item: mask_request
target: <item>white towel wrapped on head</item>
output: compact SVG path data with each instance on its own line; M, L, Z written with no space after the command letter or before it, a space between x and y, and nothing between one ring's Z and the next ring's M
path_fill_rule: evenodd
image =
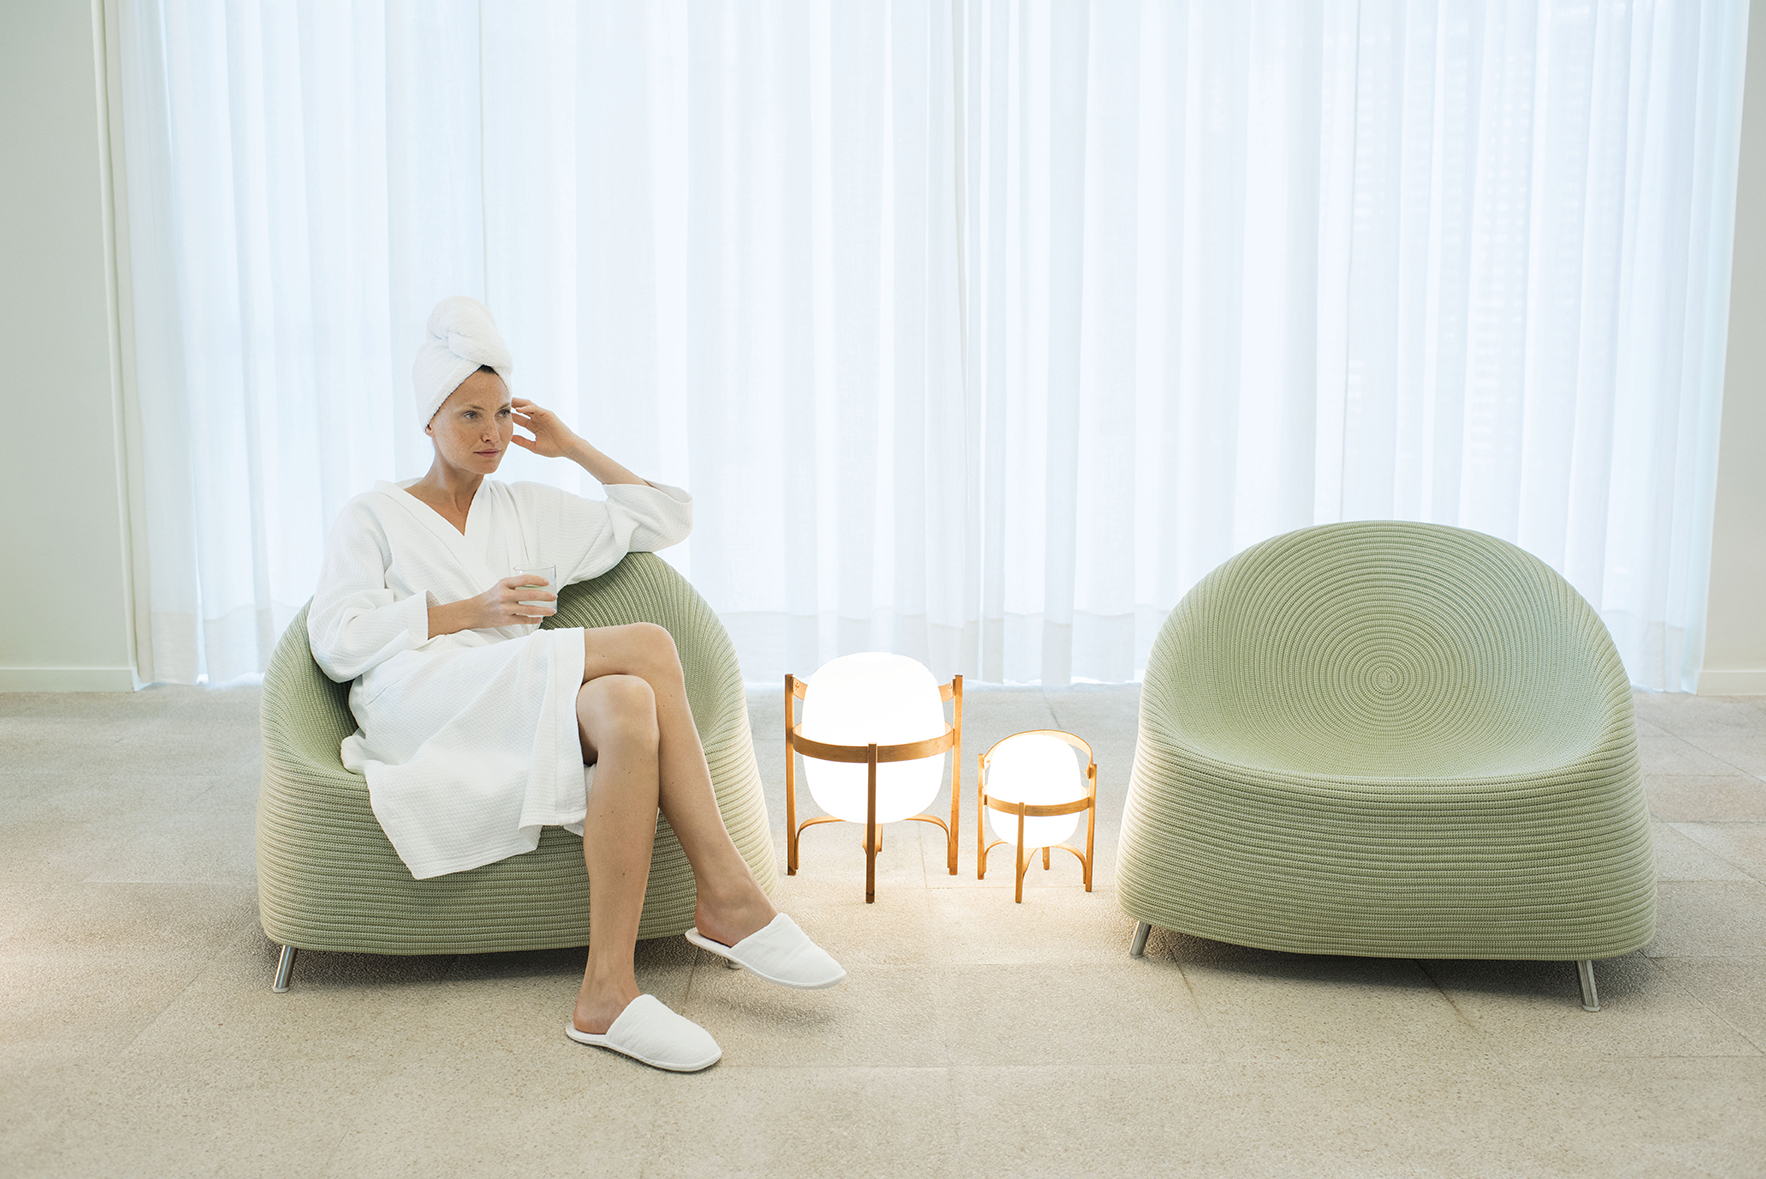
M492 367L508 386L513 367L512 358L488 308L466 295L441 299L428 318L426 340L419 349L412 371L419 424L427 426L443 403L465 379L482 366Z

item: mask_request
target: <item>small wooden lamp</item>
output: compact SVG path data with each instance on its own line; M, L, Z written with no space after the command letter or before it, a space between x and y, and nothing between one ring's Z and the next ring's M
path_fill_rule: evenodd
M1022 903L1024 873L1029 865L1029 853L1040 848L1045 871L1050 868L1050 847L1060 847L1077 856L1082 866L1085 890L1091 892L1096 808L1097 767L1091 746L1076 735L1056 730L1033 730L1006 737L979 758L977 806L978 879L985 879L987 856L992 848L1006 842L1015 845L1015 902ZM1086 839L1084 852L1063 842L1075 829L1081 812L1086 815ZM1087 764L1082 781L1072 752L1083 750ZM988 843L985 828L988 810L997 839Z

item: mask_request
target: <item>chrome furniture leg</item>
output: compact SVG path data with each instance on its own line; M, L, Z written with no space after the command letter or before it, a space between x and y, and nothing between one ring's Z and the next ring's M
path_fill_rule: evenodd
M1592 960L1578 960L1577 965L1581 990L1583 1010L1590 1012L1598 1012L1600 1008L1594 976L1594 964Z
M296 948L291 945L282 945L274 979L273 991L277 993L287 992L289 988L289 979L292 967L296 954Z
M1144 955L1145 946L1151 929L1150 923L1142 922L1137 925L1130 951L1130 955L1134 957L1140 957Z

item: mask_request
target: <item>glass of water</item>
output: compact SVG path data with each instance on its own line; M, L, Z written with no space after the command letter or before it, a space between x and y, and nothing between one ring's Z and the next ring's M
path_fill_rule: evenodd
M526 565L516 566L512 572L515 576L540 577L545 579L546 584L542 586L530 586L521 588L540 590L557 594L556 573L556 566L549 565ZM544 600L529 601L518 600L518 605L554 609L558 603ZM543 620L539 617L535 617L531 621L536 624Z

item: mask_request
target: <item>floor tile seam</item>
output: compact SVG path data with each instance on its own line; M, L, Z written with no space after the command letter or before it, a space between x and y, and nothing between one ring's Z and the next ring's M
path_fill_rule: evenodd
M1705 1001L1703 997L1676 977L1661 963L1666 959L1686 956L1665 956L1659 958L1645 957L1645 961L1669 984L1673 986L1721 1025L1727 1028L1753 1049L1752 1053L1692 1054L1676 1053L1654 1059L1744 1059L1766 1055L1766 1044L1740 1027Z
M90 815L80 815L54 811L54 801L44 801L37 812L8 819L8 826L23 827L27 824L52 825L57 828L79 828L78 834L82 840L90 841L95 833L86 829L97 828L106 834L98 836L113 842L141 835L190 817L181 808L172 809L149 803L130 808L114 808ZM207 815L224 815L225 811L208 811Z
M1709 749L1690 738L1679 738L1693 749L1730 767L1739 776L1756 781L1762 781L1761 775L1752 770L1737 764L1734 760L1725 754Z
M1760 775L1744 771L1724 772L1679 772L1645 767L1640 774L1646 789L1658 787L1678 781L1697 780L1715 780L1753 786L1761 780Z
M1757 826L1766 832L1766 821L1756 820L1718 820L1708 821L1684 820L1665 824L1709 854L1714 856L1732 868L1740 872L1751 882L1766 884L1766 876L1760 875L1757 869L1747 864L1739 863L1722 850L1709 844L1696 833L1682 828L1700 826Z
M744 1063L721 1061L715 1066L718 1073L743 1072L783 1073L788 1072L843 1073L869 1072L918 1073L948 1072L952 1069L969 1066L950 1064L926 1064L906 1065L863 1063L821 1063L805 1064L801 1062L763 1063Z
M1434 972L1430 969L1428 960L1413 960L1421 972L1428 978L1438 994L1444 999L1455 1014L1460 1023L1475 1036L1481 1039L1485 1038L1483 1032L1451 995Z
M314 1174L322 1179L326 1179L333 1174L331 1168L341 1148L346 1136L355 1123L352 1117L349 1125L340 1127L336 1130L333 1142L324 1157L314 1169ZM353 1175L357 1173L352 1171L347 1173Z
M958 1161L962 1143L961 1128L963 1124L959 1117L946 1116L937 1120L946 1138L946 1157L944 1173L952 1176L959 1174ZM957 1100L955 1076L948 1063L943 1069L943 1101L940 1108L947 1112L960 1110Z
M474 980L460 979L455 979L451 977L456 969L460 966L462 955L456 954L446 955L449 959L447 965L443 968L434 981L437 986L447 985L453 982L469 982Z
M1183 981L1190 1004L1212 1047L1219 1051L1218 1039L1221 1031L1208 1017L1186 968L1181 955L1175 955L1172 961L1179 971L1179 977ZM1131 955L1130 962L1135 961Z
M693 993L693 984L702 964L710 955L700 948L694 945L682 993L681 1004L682 1010L691 1010L691 1005Z
M1678 1059L1742 1059L1766 1056L1766 1036L1757 1035L1740 1026L1704 1001L1704 998L1682 984L1682 989L1688 993L1697 1004L1754 1049L1752 1053L1692 1054L1677 1054L1669 1058Z
M208 775L222 780L213 782L185 801L182 805L187 808L195 806L220 791L232 789L240 784L231 780L229 775ZM254 815L256 808L256 787L258 783L253 782L253 807Z
M1725 754L1709 747L1706 743L1733 748L1738 745L1745 747L1754 745L1766 740L1766 732L1702 730L1691 736L1681 737L1689 744L1701 751L1724 760L1728 760Z
M933 960L920 965L897 967L891 968L907 972L925 973L932 981L933 989L931 1000L932 1013L938 1028L938 1045L943 1067L948 1069L953 1063L951 1040L952 1021L948 1016L947 1006L944 1000L950 989L947 983L947 978L954 965L944 960Z
M255 893L257 882L255 868L251 877L238 876L227 878L193 879L180 880L174 879L102 879L99 874L105 870L99 869L82 878L78 883L85 884L114 884L141 887L147 886L206 885L221 887L239 887L250 886Z
M1066 722L1061 717L1050 694L1052 690L1045 687L1040 689L1039 697L1046 713L1056 729L1063 731L1072 731L1066 727Z
M77 880L36 880L0 881L7 884L32 884L53 888L137 888L222 889L240 890L247 887L245 883L235 880L204 881L200 880L172 881L121 881L92 879L88 877ZM255 876L249 886L255 897L257 890Z
M1210 1068L1229 1069L1253 1068L1260 1071L1279 1072L1298 1066L1337 1071L1342 1065L1390 1060L1414 1067L1414 1072L1457 1072L1469 1065L1525 1080L1512 1059L1496 1053L1419 1057L1415 1054L1392 1056L1370 1053L1341 1053L1333 1055L1225 1055L1200 1059L1131 1061L1127 1062L1080 1062L1054 1061L1031 1064L1004 1062L976 1064L954 1064L950 1071L964 1073L1050 1071L1079 1074L1109 1074L1133 1077L1187 1076L1200 1064ZM1541 1064L1560 1063L1560 1057L1523 1058ZM1642 1060L1668 1059L1638 1057ZM1723 1059L1752 1059L1741 1057Z
M199 963L193 965L183 983L159 1005L152 1018L138 1026L134 1034L129 1036L116 1054L119 1058L125 1055L162 1020L171 1009L197 982L221 955L242 939L241 935L226 943L211 956Z

